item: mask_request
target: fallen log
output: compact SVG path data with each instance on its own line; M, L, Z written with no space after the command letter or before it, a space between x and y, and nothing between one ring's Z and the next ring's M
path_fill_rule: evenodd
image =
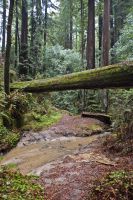
M114 88L129 88L133 87L133 62L125 62L127 63L122 63L108 66L91 70L86 70L86 71L69 74L52 78L22 82L18 82L11 84L11 90L15 90L16 89L21 90L25 92L33 92L31 93L45 92L60 91L65 90L86 89L93 89Z
M84 118L88 117L86 118L92 118L97 119L105 123L106 124L111 125L111 117L108 115L101 113L94 113L88 112L84 112L80 115Z

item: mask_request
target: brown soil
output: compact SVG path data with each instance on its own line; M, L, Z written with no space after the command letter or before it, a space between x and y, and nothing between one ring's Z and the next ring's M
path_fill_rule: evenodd
M60 122L54 126L50 128L50 129L54 131L54 133L61 134L65 136L70 136L68 135L75 136L90 136L90 135L103 132L103 130L105 126L101 121L95 119L89 118L83 118L80 116L76 116L64 115Z
M44 186L46 190L46 200L88 200L88 194L92 187L94 182L95 181L102 178L106 176L108 172L109 172L121 169L127 169L132 168L133 164L133 157L120 157L118 158L114 156L111 156L111 157L103 152L103 149L100 141L97 140L90 145L90 144L84 148L81 149L80 152L75 155L71 156L67 156L63 158L61 162L52 165L54 166L49 170L44 170L41 175L40 177L40 181Z

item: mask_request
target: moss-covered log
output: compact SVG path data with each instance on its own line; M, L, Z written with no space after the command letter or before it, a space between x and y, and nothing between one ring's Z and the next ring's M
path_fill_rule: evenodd
M105 123L106 124L111 125L111 117L110 116L103 113L96 113L84 112L80 115L84 118L92 118L97 119Z
M18 82L11 84L11 90L19 89L24 91L27 92L35 92L35 93L39 92L58 91L64 90L85 89L93 89L114 88L126 88L133 87L133 62L125 62L127 63L122 63L108 66L91 70L87 70L82 72L79 72L61 76L56 77L42 80L36 80L24 82Z

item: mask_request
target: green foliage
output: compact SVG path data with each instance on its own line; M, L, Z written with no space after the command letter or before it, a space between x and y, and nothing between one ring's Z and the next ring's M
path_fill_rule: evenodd
M111 90L110 91L110 113L111 113L113 118L115 121L116 127L120 126L120 124L130 123L133 119L133 109L132 111L133 103L133 91L132 89L126 90L122 89L120 90L115 91ZM128 112L131 115L127 116Z
M46 72L46 76L50 77L59 75L68 74L73 72L80 71L81 69L81 57L79 53L74 52L74 51L69 49L65 49L61 46L57 45L50 47L46 49L46 67L47 65Z
M82 90L78 91L78 90L76 91L69 91L57 92L52 95L52 101L56 107L60 108L64 110L67 110L72 113L76 114L82 112L84 110L90 112L100 112L102 111L102 107L100 101L100 95L98 91L92 91Z
M9 150L14 147L15 147L20 138L20 134L16 132L10 131L5 127L2 125L0 125L0 151L4 151L2 152Z
M0 169L0 199L3 200L7 199L7 200L11 199L9 200L44 200L44 191L42 187L38 184L37 183L37 179L36 177L28 176L24 176L18 172L16 172L12 170L8 167L3 167L1 168Z
M18 113L24 114L27 110L28 108L28 100L26 95L17 91L16 91L12 93L8 96L7 102L8 100L7 108L8 106L9 112L10 112L12 116L17 117Z
M80 93L77 91L65 91L61 92L57 92L52 95L52 101L56 107L57 107L63 110L68 110L70 112L75 114L79 112L82 108L82 104L80 103L81 101L80 97Z
M133 171L116 171L110 173L103 179L99 181L99 180L96 182L90 194L88 199L95 200L100 200L98 199L105 200L124 200L128 200L126 199L132 200L133 198Z
M8 136L8 132L10 132L2 125L0 125L0 139L3 139L7 134Z
M4 139L4 142L8 144L9 148L10 149L16 146L20 138L20 134L18 133L13 132L9 132Z
M1 87L0 92L0 112L2 112L4 110L6 102L5 99L5 95Z
M14 128L15 127L20 128L23 124L23 120L24 116L23 118L24 112L25 114L28 110L29 103L28 96L25 94L21 93L17 91L16 91L12 93L8 96L7 95L6 101L6 105L5 107L6 111L6 115L5 117L5 113L4 111L3 119L5 122L4 124L5 126ZM8 125L12 124L11 125L11 126Z
M133 60L133 50L132 52L133 46L133 13L132 9L128 15L126 19L126 21L124 26L122 30L121 29L121 33L119 39L116 43L113 49L112 50L113 53L115 53L115 58L116 56L115 60L118 61Z
M17 91L10 93L10 95L6 96L2 90L0 93L0 118L4 125L5 126L9 128L14 128L14 126L20 128L22 126L23 122L23 115L28 109L29 103L28 96L30 96L31 95L26 96L26 95L21 93Z

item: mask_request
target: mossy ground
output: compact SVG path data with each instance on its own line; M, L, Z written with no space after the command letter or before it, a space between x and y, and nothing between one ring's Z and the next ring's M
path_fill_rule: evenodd
M44 200L44 191L42 187L38 184L37 183L37 177L29 176L24 176L20 173L10 168L12 167L0 167L0 199L3 200Z
M37 114L39 113L32 112L24 117L26 118L25 125L23 126L23 130L32 130L37 131L47 128L52 125L56 123L61 119L62 115L60 111L51 111L50 113L42 115L43 114Z

